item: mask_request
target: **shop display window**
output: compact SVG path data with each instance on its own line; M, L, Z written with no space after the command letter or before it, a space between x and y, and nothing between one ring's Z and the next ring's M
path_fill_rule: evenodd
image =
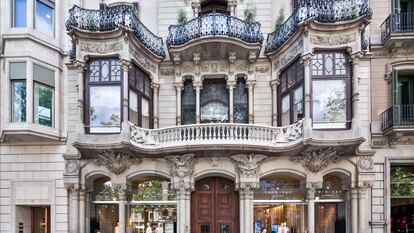
M391 167L391 233L410 232L414 231L414 191L413 187L414 181L414 166L402 165L395 165Z

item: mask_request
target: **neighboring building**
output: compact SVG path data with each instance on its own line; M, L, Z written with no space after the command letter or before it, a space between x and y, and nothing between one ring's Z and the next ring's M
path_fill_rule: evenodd
M85 233L163 233L393 233L414 231L414 130L414 0L285 0L148 0L132 1L102 0L5 0L0 2L0 232Z

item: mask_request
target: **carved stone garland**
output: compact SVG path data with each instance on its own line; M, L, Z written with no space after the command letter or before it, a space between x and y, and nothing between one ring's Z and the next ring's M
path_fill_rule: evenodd
M98 166L105 166L111 171L116 174L120 174L126 170L132 166L130 165L137 165L141 163L141 161L139 158L135 158L126 153L115 151L109 150L105 150L97 155L97 157L95 160L95 164Z
M314 149L308 150L292 157L291 160L293 162L297 162L302 163L302 165L310 171L314 173L318 173L319 172L325 168L330 164L335 163L339 157L337 152L334 148L330 147L326 147L328 148Z

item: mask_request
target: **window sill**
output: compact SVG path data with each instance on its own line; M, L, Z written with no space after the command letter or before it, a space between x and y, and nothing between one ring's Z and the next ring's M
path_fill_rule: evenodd
M3 35L3 39L5 40L9 40L20 39L25 38L30 39L38 43L48 47L59 52L63 53L63 52L60 48L59 42L57 36L56 38L56 34L54 37L48 36L40 32L35 29L26 27L19 27L17 28L11 28L4 33Z
M12 142L10 143L19 142L54 142L65 141L67 138L62 136L58 129L37 124L31 123L26 123L28 122L22 123L13 122L4 124L1 130L1 134L0 141L3 142Z

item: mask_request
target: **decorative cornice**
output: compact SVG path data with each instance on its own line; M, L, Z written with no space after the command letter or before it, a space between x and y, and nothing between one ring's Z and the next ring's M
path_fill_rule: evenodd
M317 173L324 169L329 165L336 162L338 158L339 157L337 152L334 148L330 147L326 147L328 148L311 149L303 152L292 157L291 160L293 162L297 162L302 163L302 165L310 171L314 173Z
M233 155L230 157L235 165L237 170L239 171L241 176L248 177L256 177L257 175L258 169L260 165L260 162L267 158L267 156L258 154L252 154L237 154Z
M182 155L176 155L164 157L167 163L170 168L170 172L171 176L174 176L179 178L183 178L187 176L191 176L193 173L194 165L196 161L195 155L193 154L186 154Z
M104 151L98 154L97 153L97 158L95 160L95 164L98 166L105 166L111 171L116 174L120 174L122 173L133 165L141 164L141 160L139 158L135 158L126 153L110 150L104 150Z

